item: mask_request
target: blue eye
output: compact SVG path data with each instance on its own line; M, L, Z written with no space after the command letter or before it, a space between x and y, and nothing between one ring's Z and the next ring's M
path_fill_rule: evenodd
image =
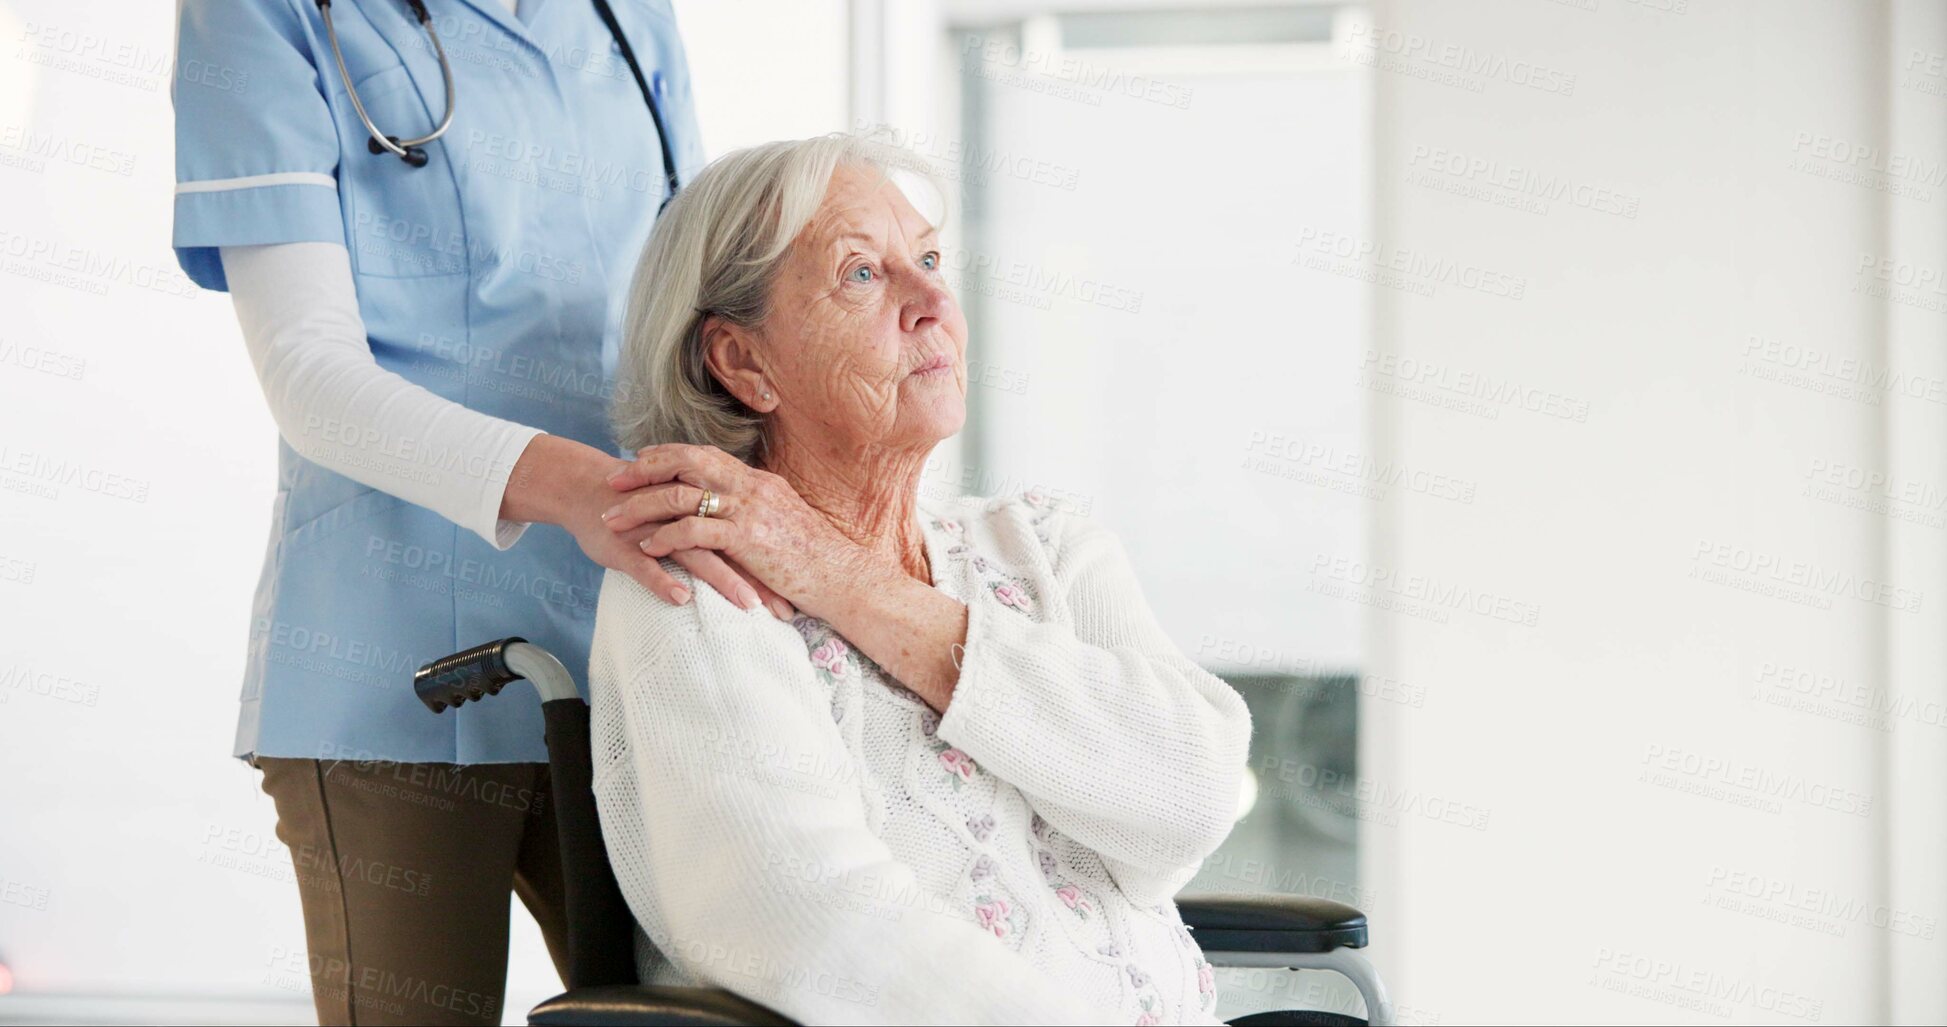
M868 283L874 280L874 273L872 269L869 265L860 265L851 272L849 276L851 280L861 283Z
M936 270L939 264L940 257L937 252L929 252L921 257L921 266L927 271Z

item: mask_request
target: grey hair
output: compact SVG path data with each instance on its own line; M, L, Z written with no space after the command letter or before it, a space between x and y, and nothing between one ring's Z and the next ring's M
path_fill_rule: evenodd
M875 169L889 178L916 171L938 191L938 178L922 158L904 149L856 135L842 134L775 142L735 151L712 162L677 194L660 216L635 271L624 322L611 420L619 444L630 449L675 442L715 446L751 464L763 457L763 418L733 395L711 373L705 361L703 326L710 315L749 329L759 327L770 314L770 289L794 240L818 209L840 164Z

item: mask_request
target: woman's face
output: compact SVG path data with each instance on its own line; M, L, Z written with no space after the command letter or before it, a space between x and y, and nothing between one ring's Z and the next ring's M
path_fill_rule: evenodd
M875 170L841 166L834 174L821 207L796 238L773 285L770 315L757 334L776 405L779 434L835 453L877 448L926 450L959 430L965 420L965 320L945 281L937 232L910 204L900 188Z

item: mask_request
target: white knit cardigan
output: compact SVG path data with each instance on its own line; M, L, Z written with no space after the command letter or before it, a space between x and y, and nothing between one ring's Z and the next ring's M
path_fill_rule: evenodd
M1104 529L1033 494L1007 499L920 500L918 512L936 587L969 606L969 627L954 695L942 717L813 616L784 624L763 608L744 612L707 587L681 608L664 604L626 576L610 573L600 596L590 672L596 797L615 872L640 927L637 956L645 983L723 986L805 1023L1216 1023L1214 977L1171 900L1231 829L1251 730L1248 709L1233 689L1183 656L1152 617L1120 544Z

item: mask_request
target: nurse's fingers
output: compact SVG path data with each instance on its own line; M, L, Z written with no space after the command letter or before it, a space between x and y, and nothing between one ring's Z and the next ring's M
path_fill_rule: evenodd
M726 556L722 559L728 564L732 571L740 575L756 589L764 603L779 619L788 622L792 621L796 615L796 610L792 603L774 590L734 560Z
M741 575L731 568L719 554L707 549L692 548L675 551L669 555L692 573L693 577L708 584L739 607L746 610L753 609L764 602L757 589ZM784 615L773 605L770 610L782 619Z
M645 556L640 560L628 560L622 565L617 567L655 595L672 605L682 605L690 600L689 590L678 581L654 559Z
M701 505L704 491L701 487L679 483L639 488L619 499L615 505L601 515L603 522L614 532L627 532L648 523L672 521L682 517L695 515Z

